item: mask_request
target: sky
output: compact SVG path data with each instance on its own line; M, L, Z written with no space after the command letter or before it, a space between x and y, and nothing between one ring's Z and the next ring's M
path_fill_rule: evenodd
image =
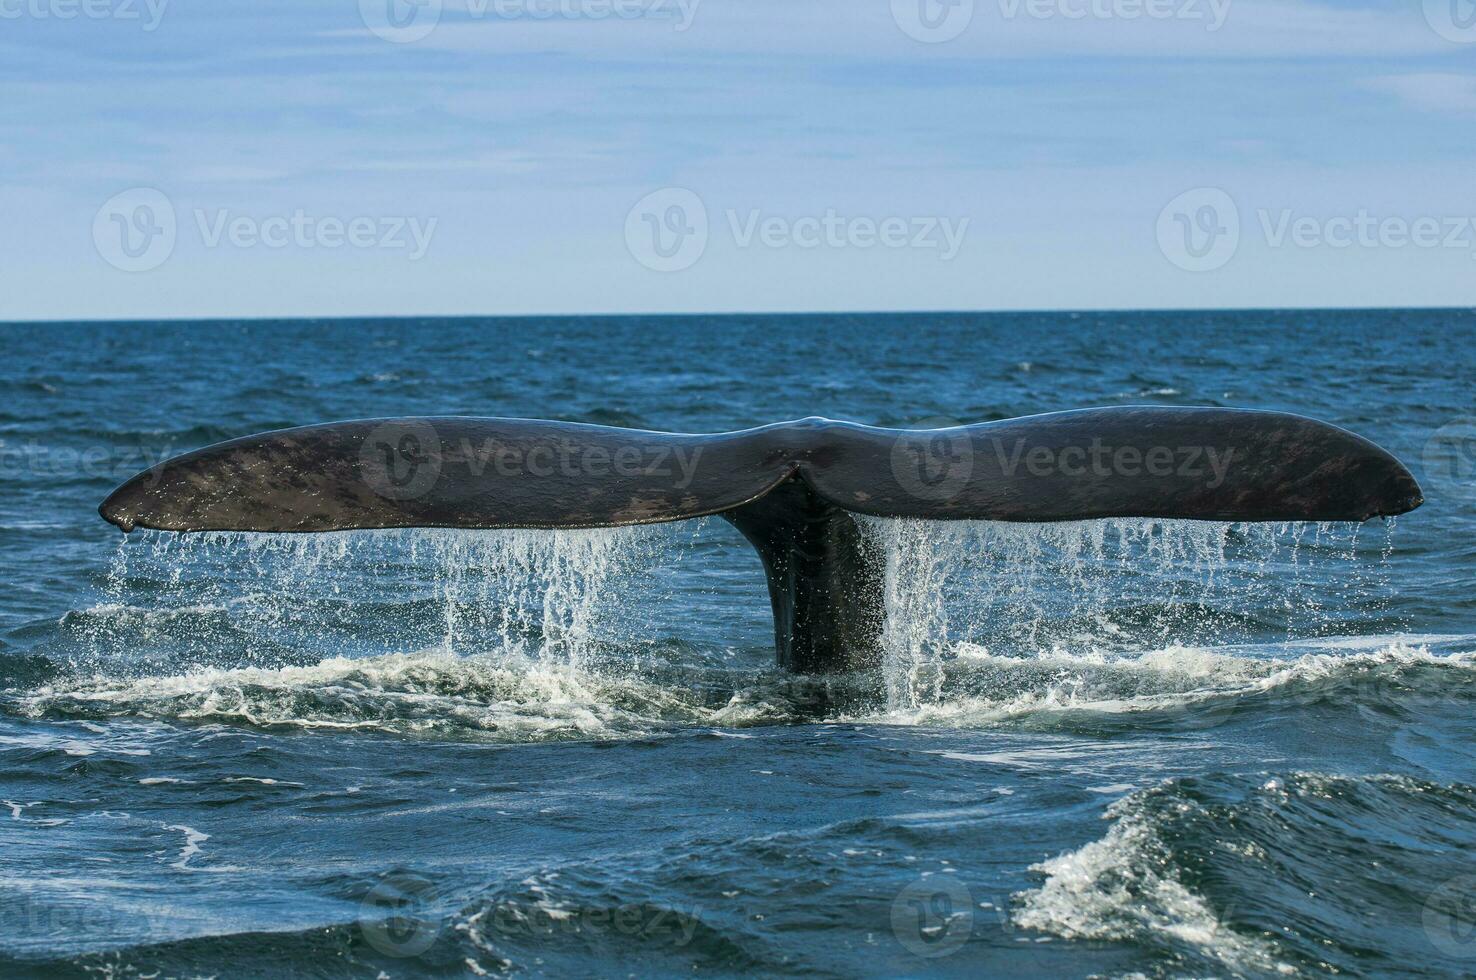
M1275 0L0 0L0 320L24 319L872 310L973 310L1476 305L1476 0L1329 3Z

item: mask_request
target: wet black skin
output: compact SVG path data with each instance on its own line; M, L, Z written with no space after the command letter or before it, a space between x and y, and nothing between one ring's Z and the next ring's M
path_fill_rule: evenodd
M677 434L550 421L456 417L349 421L269 432L226 442L171 459L127 481L101 504L101 516L125 530L311 532L393 527L580 528L656 523L721 513L754 545L764 564L775 618L779 664L804 673L843 670L875 660L883 617L879 574L852 516L1041 522L1109 517L1150 517L1240 521L1359 521L1408 512L1423 501L1416 480L1394 457L1365 439L1326 423L1282 413L1206 408L1125 407L1074 411L936 430L893 430L812 418L724 434Z

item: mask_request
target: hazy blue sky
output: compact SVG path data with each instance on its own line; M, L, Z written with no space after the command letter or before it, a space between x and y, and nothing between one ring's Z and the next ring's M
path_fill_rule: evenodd
M284 0L0 0L0 215L0 318L670 311L968 309L1305 305L1472 305L1476 297L1476 0L1328 4L1286 0L868 0Z

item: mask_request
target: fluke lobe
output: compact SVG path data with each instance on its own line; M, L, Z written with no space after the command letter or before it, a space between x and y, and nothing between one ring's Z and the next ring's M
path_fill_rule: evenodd
M1409 512L1423 502L1419 485L1401 462L1371 442L1330 424L1291 414L1214 408L1122 407L1073 411L931 430L898 430L813 418L722 434L678 434L543 420L441 417L347 421L267 432L218 444L165 461L122 484L100 506L101 516L124 530L302 532L412 527L585 529L664 522L717 514L732 522L758 552L767 575L780 665L803 673L842 670L874 661L883 621L879 574L853 516L1041 522L1113 517L1180 518L1233 521L1359 521Z

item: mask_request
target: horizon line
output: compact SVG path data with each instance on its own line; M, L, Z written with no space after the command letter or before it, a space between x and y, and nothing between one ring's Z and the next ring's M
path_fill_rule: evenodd
M1159 314L1353 312L1433 312L1476 313L1476 304L1469 306L1256 306L1234 307L1080 307L997 309L755 310L635 312L478 313L432 314L399 313L354 315L228 315L133 317L115 319L67 317L15 319L0 319L0 326L112 324L204 323L340 322L370 320L396 321L413 320L504 320L723 317L930 316L992 316L1112 314L1150 313Z

